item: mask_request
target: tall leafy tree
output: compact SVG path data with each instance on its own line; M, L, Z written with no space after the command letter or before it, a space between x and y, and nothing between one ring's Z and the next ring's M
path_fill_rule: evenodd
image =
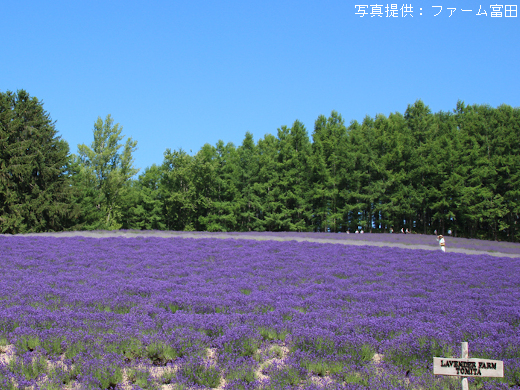
M164 154L164 159L162 167L164 173L160 184L161 192L163 193L164 201L166 223L168 230L196 230L196 189L194 183L194 158L181 149L173 152L168 148Z
M55 124L43 107L43 103L35 97L31 97L25 90L20 90L15 93L9 91L0 94L0 232L5 233L17 233L67 230L75 227L80 208L72 205L72 195L67 167L69 160L69 145L57 135Z
M90 147L84 144L78 145L79 159L81 164L84 168L85 177L101 195L100 204L96 205L103 211L102 226L106 229L118 229L122 227L122 214L124 194L129 188L131 178L140 170L134 168L132 154L136 149L137 142L128 137L124 146L120 142L124 137L121 133L123 128L118 123L114 125L114 121L109 113L104 122L100 116L95 123L93 131L94 139Z

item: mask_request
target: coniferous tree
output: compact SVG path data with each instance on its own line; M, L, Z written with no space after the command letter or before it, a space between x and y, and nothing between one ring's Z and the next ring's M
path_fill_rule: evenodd
M237 153L236 149L232 143L224 145L223 141L219 140L215 148L216 152L216 158L215 189L215 197L213 201L214 208L212 214L208 215L208 231L233 231L237 230L239 209L239 204L238 199L240 198L238 180L238 166L236 165L237 157Z
M414 148L415 141L403 115L399 114L394 116L392 119L396 131L395 135L397 139L396 144L396 148L393 152L393 159L396 163L396 168L394 174L394 182L392 194L394 221L394 230L405 229L412 226L413 221L415 214L415 208L417 196L412 183L413 177L412 173L416 163L414 160Z
M426 234L430 223L430 215L428 205L431 204L433 191L432 185L434 173L434 163L431 158L433 150L432 148L436 135L436 131L435 120L429 108L421 100L417 100L413 105L409 105L404 116L412 141L412 154L408 170L409 176L409 188L412 205L415 212L410 214L408 225L411 231L413 227L412 224L415 223L415 228L419 228L422 233Z
M276 203L277 207L272 211L271 215L276 222L276 230L281 231L289 231L291 223L291 209L294 205L296 199L291 187L291 177L295 172L290 172L291 168L290 163L291 154L290 137L290 130L287 126L283 126L277 130L277 147L278 147L276 159L277 182L275 184L273 193L276 197Z
M358 191L356 194L358 204L359 224L365 231L371 231L374 217L379 199L378 182L379 178L378 169L378 162L376 146L377 140L376 135L375 122L373 118L366 116L359 130L360 132L355 149L356 163L353 174L357 178L358 186Z
M393 168L393 164L391 151L396 147L395 134L388 118L383 115L379 114L364 134L366 139L364 152L367 156L367 165L369 176L369 181L367 186L362 189L367 202L371 207L368 213L370 217L371 225L368 230L372 231L372 224L377 231L387 231L391 228L392 222L390 217L391 211L390 189L394 179L392 174Z
M503 219L510 211L509 207L504 198L501 175L504 171L501 162L501 155L503 155L504 142L503 127L498 125L495 110L488 106L465 106L463 102L459 102L457 106L457 120L461 133L461 137L464 148L461 155L462 159L463 174L466 179L463 194L464 199L461 209L464 219L469 230L466 234L473 236L484 238L490 234L492 238L497 239L500 231L505 229L507 225Z
M342 208L340 194L344 180L345 169L342 164L345 159L345 144L346 130L343 119L337 112L333 111L328 119L321 115L317 120L314 127L311 163L312 167L311 172L313 186L309 188L309 197L312 203L312 218L314 222L315 230L324 232L330 230L334 232L339 230L341 223Z
M289 226L289 230L294 231L305 231L309 230L308 225L312 214L312 210L309 206L307 199L307 195L309 191L309 182L307 173L309 168L310 158L312 152L311 145L307 131L304 126L300 121L295 121L290 129L288 141L287 159L285 162L285 168L282 164L283 172L287 175L288 189L292 196L287 208L290 217Z
M341 224L341 202L340 193L344 185L345 177L344 173L346 168L344 164L346 156L344 152L345 146L346 129L342 116L334 110L326 121L325 132L325 137L322 138L329 176L328 190L329 204L328 226L332 232L337 232Z
M215 225L208 224L212 218L217 213L215 202L217 195L216 191L217 185L217 178L218 168L217 153L215 148L209 144L205 144L199 152L194 157L194 162L192 166L193 170L193 180L196 196L195 200L196 216L196 221L195 230L210 230L214 231L218 227Z
M365 170L365 165L363 149L366 147L366 141L360 124L354 120L350 124L347 130L347 135L344 150L345 168L344 175L346 179L346 184L340 193L341 203L340 209L342 214L344 228L344 232L349 230L353 232L358 229L361 223L361 217L364 207L362 199L363 194L362 190L363 184L363 178Z
M260 209L260 202L254 190L254 185L258 179L258 156L252 133L247 132L242 144L237 148L236 161L238 169L238 190L241 196L238 200L239 209L238 224L239 231L247 231L254 230L259 225Z
M259 140L257 145L259 163L258 180L254 185L255 192L261 201L260 211L261 216L257 230L262 231L278 231L283 222L279 219L281 215L279 211L282 207L282 203L280 198L279 179L278 159L279 149L279 140L271 134L266 134L264 138Z
M448 112L440 112L434 115L437 129L432 145L431 159L434 165L433 169L435 173L432 179L431 194L429 205L431 215L432 225L429 232L436 230L443 235L447 233L454 221L458 221L457 209L460 209L462 189L464 186L464 179L460 171L460 138L456 123L455 116Z
M269 212L267 217L270 224L275 224L276 230L291 231L305 231L309 229L308 222L311 216L311 209L307 201L308 191L308 179L307 170L309 166L309 159L311 152L311 147L306 129L300 121L295 121L292 127L282 126L278 131L277 139L266 138L272 141L271 157L263 151L261 159L262 163L267 163L270 168L266 170L262 169L262 178L265 172L271 171L276 180L268 180L269 184L268 188L270 201L267 205Z
M312 211L311 216L311 223L314 231L319 232L323 232L327 231L329 221L328 217L329 211L329 195L330 172L327 166L327 159L325 153L322 137L318 134L325 125L325 117L319 117L315 124L315 129L312 135L313 140L312 147L310 178L312 185L309 186L308 198L310 202L310 206Z
M69 148L67 143L59 137L50 116L43 108L43 103L23 90L16 92L0 93L0 232L5 233L15 233L38 232L68 230L75 227L80 208L72 205L72 191L67 171L69 159Z
M520 240L519 222L520 214L520 144L518 141L520 134L520 108L513 108L505 104L500 106L493 112L496 119L496 132L495 136L496 144L494 156L497 173L497 189L507 207L507 213L495 222L496 225L495 230L502 239L512 241L516 241Z

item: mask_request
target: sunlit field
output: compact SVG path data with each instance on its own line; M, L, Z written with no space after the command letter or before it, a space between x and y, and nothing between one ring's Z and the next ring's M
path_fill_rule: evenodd
M504 378L469 378L470 389L520 389L520 259L492 256L385 247L268 240L259 241L242 239L135 237L131 238L47 237L0 236L0 389L286 389L460 389L460 379L433 376L433 356L459 357L461 341L468 341L470 356L504 361Z

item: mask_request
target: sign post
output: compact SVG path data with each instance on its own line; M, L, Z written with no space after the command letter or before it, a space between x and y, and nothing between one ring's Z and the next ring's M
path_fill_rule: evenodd
M467 377L471 376L482 377L503 377L503 361L485 359L469 358L468 343L463 341L461 344L461 358L444 358L434 357L434 375L462 376L462 390L469 390Z

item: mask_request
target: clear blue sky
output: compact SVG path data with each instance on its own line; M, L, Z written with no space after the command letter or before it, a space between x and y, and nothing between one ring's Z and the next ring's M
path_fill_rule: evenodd
M318 116L338 111L347 123L380 113L404 112L409 105L421 98L434 112L454 110L459 99L468 104L479 104L520 106L520 17L505 17L505 3L501 9L503 17L491 17L493 2L451 0L411 2L413 12L403 17L402 3L396 4L398 17L386 17L386 5L391 10L392 3L380 3L383 17L371 17L370 12L377 12L373 2L284 0L268 1L225 0L217 1L28 1L3 1L1 13L3 37L0 54L0 91L24 89L43 101L60 134L70 145L71 153L77 153L77 144L93 142L93 125L99 115L104 119L108 113L123 126L123 134L138 141L138 149L134 155L136 168L162 163L166 148L197 152L205 142L214 145L220 139L240 145L247 131L253 133L255 141L285 125L289 126L297 119L304 123L310 136ZM357 5L366 5L367 16L360 17Z

